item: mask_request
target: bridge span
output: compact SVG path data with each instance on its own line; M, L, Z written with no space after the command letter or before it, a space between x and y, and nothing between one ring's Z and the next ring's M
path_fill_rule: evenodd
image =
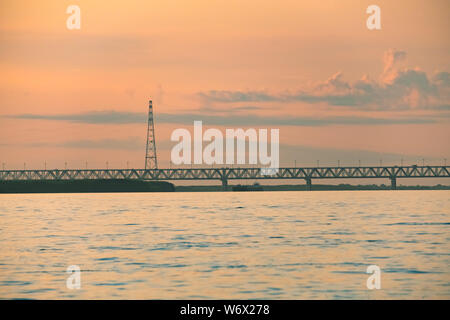
M313 179L349 179L386 178L391 180L391 189L396 189L397 178L427 178L450 177L450 166L417 166L412 166L344 167L288 167L280 168L276 174L266 175L261 174L261 168L240 167L220 168L186 168L152 169L67 169L41 170L0 170L0 181L67 180L115 179L146 180L164 180L168 181L185 180L221 180L223 187L227 186L229 180L266 180L299 179L305 180L309 190Z

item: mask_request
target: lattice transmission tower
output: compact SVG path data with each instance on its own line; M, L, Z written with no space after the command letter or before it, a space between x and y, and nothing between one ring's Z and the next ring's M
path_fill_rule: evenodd
M152 100L149 100L148 122L147 135L146 152L145 165L145 169L157 169L157 156L155 140L154 121L153 117L153 113Z

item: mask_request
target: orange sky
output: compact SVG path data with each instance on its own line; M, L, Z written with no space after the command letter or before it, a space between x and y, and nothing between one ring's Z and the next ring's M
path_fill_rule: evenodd
M222 130L233 127L280 128L281 165L315 165L315 159L334 166L339 158L342 164L354 165L360 158L367 164L378 164L381 157L386 164L399 162L402 157L413 164L426 157L428 164L441 164L444 158L450 158L450 78L449 1L312 1L229 1L199 0L180 1L18 0L2 0L0 6L0 159L9 168L22 168L25 161L28 168L42 168L45 160L49 167L86 167L104 167L107 160L110 167L144 166L147 100L153 98L157 120L156 133L160 162L168 164L171 144L169 140L173 129L183 127L192 129L192 116ZM382 30L369 31L366 27L366 7L371 4L380 5ZM66 8L73 3L81 7L81 30L68 30ZM111 120L111 112L119 112L123 123Z

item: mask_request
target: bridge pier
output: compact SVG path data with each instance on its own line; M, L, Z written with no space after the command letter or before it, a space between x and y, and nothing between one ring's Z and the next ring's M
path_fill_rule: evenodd
M396 177L392 177L390 178L391 182L391 190L396 190Z
M228 189L228 180L225 178L224 178L220 181L222 181L222 190L225 191Z
M306 183L306 186L308 191L311 191L312 189L312 185L311 178L307 178L305 179Z

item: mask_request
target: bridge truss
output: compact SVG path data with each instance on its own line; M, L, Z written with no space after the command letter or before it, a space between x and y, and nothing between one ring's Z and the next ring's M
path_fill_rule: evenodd
M0 181L24 181L47 180L85 180L108 179L153 180L165 180L169 181L182 180L220 180L225 187L229 180L247 180L304 179L310 188L312 179L342 179L357 178L361 179L370 178L390 178L392 189L396 189L396 178L427 178L450 177L450 166L381 166L379 167L310 167L280 168L276 174L270 175L263 175L260 168L180 168L158 169L89 169L84 170L78 169L56 170L6 170L0 171Z

